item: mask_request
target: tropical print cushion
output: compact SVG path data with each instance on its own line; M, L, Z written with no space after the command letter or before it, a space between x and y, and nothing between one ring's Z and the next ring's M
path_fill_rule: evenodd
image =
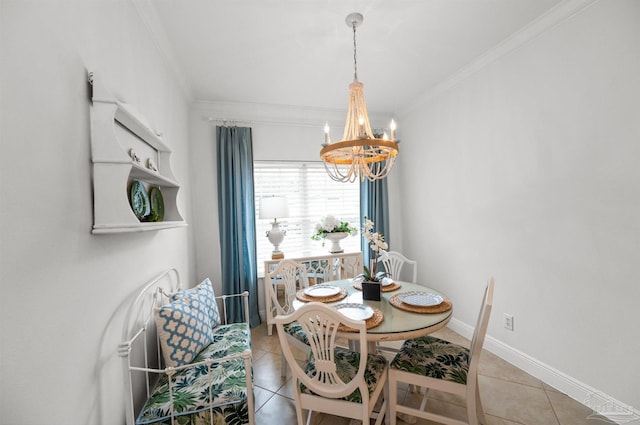
M249 422L245 371L243 359L235 359L229 361L212 364L210 375L206 365L201 365L181 371L171 377L175 415L177 424L208 423L223 425L234 425L245 424ZM250 331L245 322L215 327L212 342L194 359L192 363L241 353L250 347ZM171 424L171 415L169 397L169 381L167 376L163 374L150 397L145 404L136 421L137 425L156 423ZM214 406L213 410L214 420L210 422L210 405Z
M357 373L360 360L360 353L337 347L335 348L335 356L336 370L338 375L344 382L348 383L354 378ZM364 378L367 385L370 397L375 389L377 382L386 371L386 360L384 356L379 354L368 354ZM347 396L340 399L352 402L362 403L362 396L359 389L357 389ZM305 373L310 376L315 376L316 372L313 355L311 353L305 369ZM304 385L300 383L300 389L302 393L311 394L315 394Z
M190 363L212 340L213 336L207 305L199 299L177 299L170 303L155 309L155 321L164 359L167 366L178 366Z
M209 278L207 278L197 286L193 288L175 292L172 296L172 300L181 299L195 300L204 304L207 306L207 310L211 323L210 327L217 327L221 322L220 316L215 297L215 295L212 284Z
M298 322L296 321L284 325L284 331L288 334L299 340L305 344L309 345L308 337Z
M425 336L405 341L400 351L391 362L390 367L408 372L433 378L456 382L462 384L466 384L469 365L469 349L431 336Z

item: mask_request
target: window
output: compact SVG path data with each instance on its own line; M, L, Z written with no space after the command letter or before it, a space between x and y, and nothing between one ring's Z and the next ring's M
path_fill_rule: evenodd
M322 248L322 241L311 240L317 222L325 215L331 214L359 228L360 224L360 206L359 181L348 183L335 182L328 176L322 163L318 162L292 162L254 161L255 206L256 214L256 237L258 262L271 259L272 245L265 235L270 228L272 220L259 220L259 199L265 196L279 195L287 198L289 209L289 217L282 220L281 228L287 231L285 239L280 248L287 258L321 252L328 253L329 241ZM360 251L360 236L350 236L340 242L342 248L347 252Z

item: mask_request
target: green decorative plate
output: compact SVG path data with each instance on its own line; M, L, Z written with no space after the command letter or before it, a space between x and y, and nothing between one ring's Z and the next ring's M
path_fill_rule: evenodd
M143 184L139 181L132 181L129 193L129 198L132 209L137 218L142 221L149 215L150 211L150 201L146 190Z
M164 205L162 193L158 187L153 187L150 191L150 208L151 210L147 221L158 222L163 221L164 215Z

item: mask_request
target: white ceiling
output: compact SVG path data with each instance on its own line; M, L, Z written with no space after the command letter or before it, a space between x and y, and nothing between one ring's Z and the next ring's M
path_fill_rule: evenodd
M345 24L346 15L355 11L364 14L364 22L357 30L358 78L364 85L369 111L393 112L435 86L558 4L560 0L245 0L155 0L151 3L156 16L156 36L164 41L166 53L186 82L190 94L195 100L245 102L341 109L347 108L349 82L353 80L353 41L351 28Z

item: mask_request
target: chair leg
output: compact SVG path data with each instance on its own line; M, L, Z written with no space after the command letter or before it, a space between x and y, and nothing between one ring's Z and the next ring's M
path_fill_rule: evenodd
M267 326L267 330L268 336L271 336L273 332L273 324L268 324Z
M388 378L384 385L383 392L384 401L383 406L384 404L384 409L381 409L380 414L384 414L385 416L385 425L390 425L390 411L389 411L391 403L389 387L389 381Z
M467 387L467 407L466 405L468 421L469 425L479 425L478 410L477 406L478 396L477 385L473 385L474 388Z
M488 425L488 422L485 415L480 396L479 392L479 388L476 384L475 398L476 396L476 414L479 422L483 425Z
M386 421L386 425L396 425L397 421L396 413L397 399L398 394L397 391L397 382L395 379L391 379L392 375L392 371L389 375L387 384L388 386L388 406L387 411L388 421Z
M288 366L284 353L281 353L281 377L286 378L287 374L287 370Z

